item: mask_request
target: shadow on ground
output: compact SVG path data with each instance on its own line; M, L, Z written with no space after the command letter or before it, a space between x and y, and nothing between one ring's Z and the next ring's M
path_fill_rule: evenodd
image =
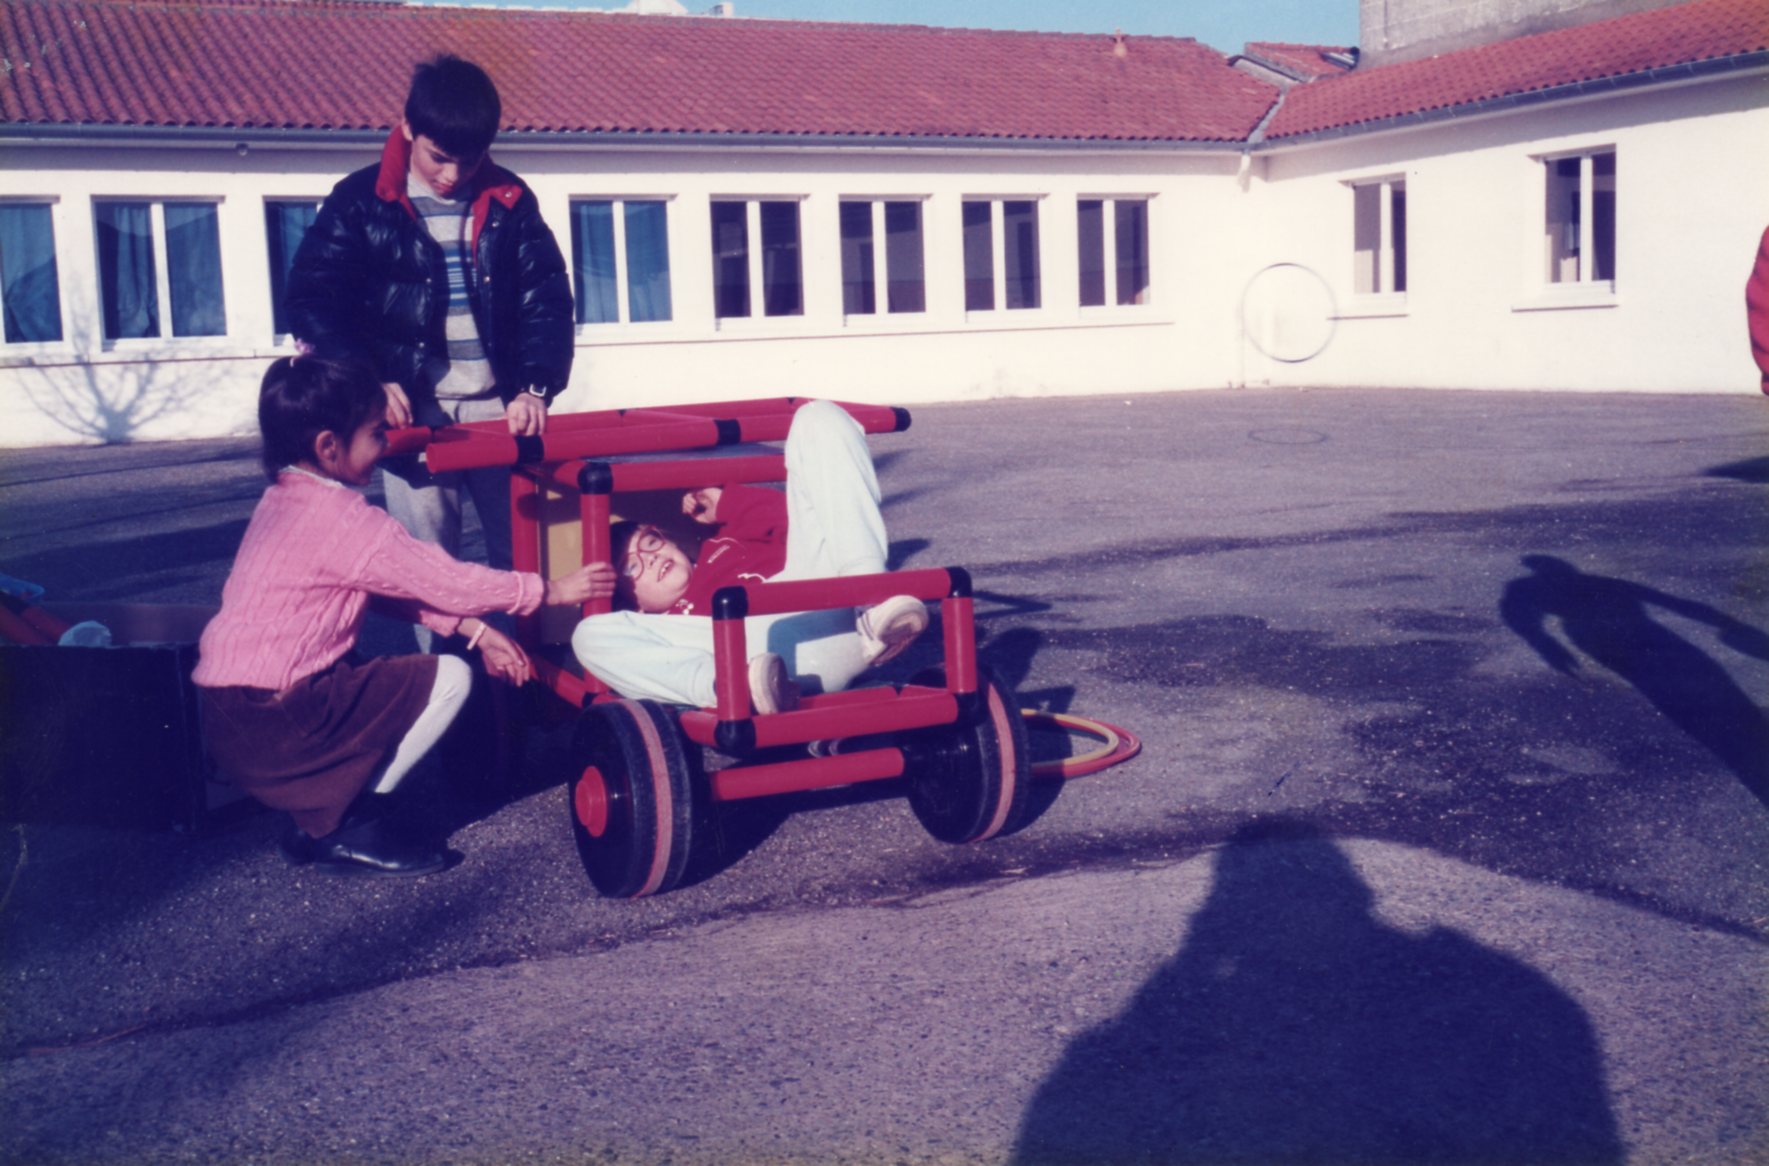
M1581 1163L1620 1163L1623 1157L1591 1025L1577 1005L1541 974L1448 928L1412 935L1386 926L1371 913L1372 894L1336 846L1312 827L1294 820L1251 824L1236 831L1217 859L1213 890L1173 956L1143 987L1121 1016L1076 1040L1037 1092L1023 1119L1014 1160L1020 1164L1095 1162L1232 1163Z

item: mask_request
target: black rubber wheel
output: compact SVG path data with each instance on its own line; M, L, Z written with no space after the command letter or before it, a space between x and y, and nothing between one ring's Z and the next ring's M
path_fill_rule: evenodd
M670 890L681 880L690 852L693 830L693 771L672 710L651 701L618 700L593 705L581 714L574 732L572 759L578 771L568 789L568 808L580 857L593 886L604 896L634 898Z
M953 725L915 732L901 743L907 756L908 799L917 818L933 837L951 843L969 843L1012 832L1023 826L1030 817L1030 752L1024 722L1011 690L986 669L980 670L979 703L974 716ZM913 683L943 688L945 675L936 669L917 676Z

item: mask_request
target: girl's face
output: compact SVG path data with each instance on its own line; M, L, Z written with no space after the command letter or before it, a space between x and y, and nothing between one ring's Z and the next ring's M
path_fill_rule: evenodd
M348 442L326 441L327 434L322 434L318 448L320 467L328 476L351 486L366 486L371 481L375 465L386 449L388 425L383 415L364 422L350 436Z

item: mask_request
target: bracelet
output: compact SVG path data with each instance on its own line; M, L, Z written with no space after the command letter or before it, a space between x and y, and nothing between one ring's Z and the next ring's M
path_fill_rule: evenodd
M474 632L469 639L466 646L468 651L474 650L478 645L486 630L487 626L483 621L480 625Z

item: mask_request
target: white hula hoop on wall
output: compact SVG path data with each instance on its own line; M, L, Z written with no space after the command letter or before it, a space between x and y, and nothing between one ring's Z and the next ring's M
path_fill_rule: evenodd
M1323 353L1332 340L1338 316L1335 298L1326 280L1311 268L1290 261L1270 264L1253 275L1242 290L1240 309L1240 324L1243 339L1268 359L1289 364L1303 363Z

